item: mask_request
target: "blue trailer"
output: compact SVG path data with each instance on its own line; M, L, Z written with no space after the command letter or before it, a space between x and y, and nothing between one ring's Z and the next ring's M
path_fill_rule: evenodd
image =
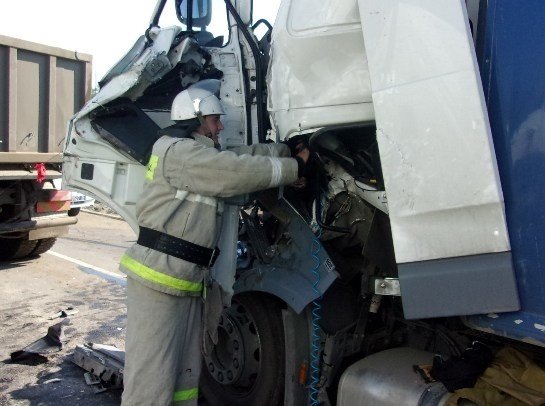
M508 228L521 307L521 311L492 315L473 316L469 320L470 324L502 336L543 346L545 339L545 258L543 254L545 246L545 216L541 207L541 198L545 196L545 158L545 78L542 67L545 60L545 46L542 40L545 30L541 21L545 13L545 5L539 0L520 1L500 1L489 1L481 16L484 29L477 44L477 52L488 109L505 202Z

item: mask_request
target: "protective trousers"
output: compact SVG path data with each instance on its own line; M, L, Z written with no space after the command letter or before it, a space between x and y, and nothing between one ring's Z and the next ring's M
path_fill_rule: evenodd
M127 302L128 306L126 340L126 355L124 373L124 390L122 398L122 406L143 405L197 405L198 384L201 367L201 330L202 298L186 296L181 297L163 293L145 286L129 276L127 280Z

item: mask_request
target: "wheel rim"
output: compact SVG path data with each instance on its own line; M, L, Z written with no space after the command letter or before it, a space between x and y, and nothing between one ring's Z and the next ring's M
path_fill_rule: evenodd
M218 329L218 343L208 356L204 357L209 374L220 384L229 386L242 394L251 391L258 375L260 367L261 349L259 335L252 316L242 304L234 302L232 306L224 311L220 319Z

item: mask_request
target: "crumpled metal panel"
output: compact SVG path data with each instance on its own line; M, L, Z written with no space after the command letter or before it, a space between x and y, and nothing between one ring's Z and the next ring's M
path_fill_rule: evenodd
M374 118L366 59L357 6L355 2L327 0L318 2L310 0L283 1L276 18L273 32L267 81L268 91L268 107L281 140L297 132L330 125L368 121Z
M270 293L280 298L298 313L302 312L305 306L322 295L338 276L333 263L323 247L315 241L315 236L311 229L305 221L286 201L282 201L281 206L284 211L289 214L289 222L288 231L291 237L289 245L279 248L279 252L268 265L261 264L241 273L234 287L235 293L247 291L261 291Z

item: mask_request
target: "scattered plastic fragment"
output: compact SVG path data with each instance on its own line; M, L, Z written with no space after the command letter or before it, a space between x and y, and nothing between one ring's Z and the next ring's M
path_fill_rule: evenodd
M32 343L20 350L14 352L10 354L11 360L14 363L22 363L32 365L36 365L47 362L48 358L39 354L48 354L59 351L63 348L64 334L64 326L69 323L69 319L67 318L62 321L54 325L49 327L46 335L40 339Z
M43 384L47 384L60 382L63 380L59 378L54 378L43 382Z
M85 380L87 385L93 385L98 384L101 382L99 377L89 372L86 372L84 375Z
M112 346L93 343L88 343L83 345L77 345L72 360L75 364L87 371L84 375L87 384L92 386L94 393L99 393L111 389L115 389L122 388L123 384L124 351Z
M58 318L65 318L71 315L78 313L78 310L73 308L74 307L67 307L69 308L59 310L59 311L49 318L49 320L52 320Z
M99 377L95 375L90 372L86 372L84 375L85 380L87 384L88 385L92 386L93 392L96 394L101 393L109 389L109 388L103 385L103 383Z

